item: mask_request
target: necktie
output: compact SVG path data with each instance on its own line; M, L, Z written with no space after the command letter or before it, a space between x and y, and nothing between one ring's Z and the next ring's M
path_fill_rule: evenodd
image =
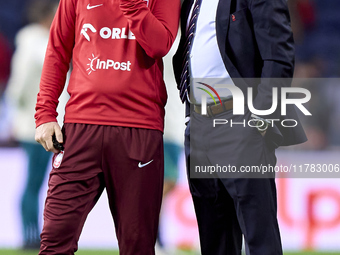
M189 67L189 63L190 53L194 36L196 29L196 25L200 7L202 0L195 0L194 6L192 12L186 33L186 39L182 68L181 79L179 87L181 101L184 103L190 92L190 82Z

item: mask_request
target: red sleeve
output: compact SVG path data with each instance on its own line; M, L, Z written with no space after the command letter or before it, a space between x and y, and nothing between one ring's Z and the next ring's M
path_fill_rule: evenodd
M148 0L153 3L149 10L149 8L144 0L120 0L120 7L124 15L128 20L131 31L133 32L138 42L148 55L153 58L160 58L166 55L170 49L176 37L178 29L180 13L180 0Z
M58 99L64 88L67 73L72 56L72 51L74 46L75 30L75 20L76 16L75 11L75 5L74 0L61 0L50 30L50 35L45 57L40 84L40 89L37 97L36 112L35 116L36 122L36 127L47 122L56 121L57 114L56 110L58 103Z

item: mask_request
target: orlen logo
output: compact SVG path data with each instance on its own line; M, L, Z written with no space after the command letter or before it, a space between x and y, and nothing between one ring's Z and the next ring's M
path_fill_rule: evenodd
M84 24L82 30L81 29L81 34L89 41L90 41L90 37L87 33L88 29L93 33L96 33L97 31L91 24L87 23L88 24Z
M134 35L127 27L119 28L114 28L104 27L99 30L99 34L101 38L106 39L127 39L134 40L136 39ZM90 35L92 33L93 34L97 33L97 29L91 24L87 23L83 25L83 26L80 33L81 34L85 37L87 41L90 41ZM89 33L88 29L89 31L90 29L91 33Z
M127 71L131 71L131 63L130 61L124 62L120 62L109 59L105 60L102 60L92 54L92 58L88 58L90 62L86 65L89 66L86 70L88 73L89 76L92 72L94 72L98 70L106 70L111 69L116 70Z

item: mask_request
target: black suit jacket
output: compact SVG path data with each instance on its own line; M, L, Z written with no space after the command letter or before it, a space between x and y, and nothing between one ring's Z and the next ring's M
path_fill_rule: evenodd
M254 108L260 110L266 110L270 108L272 104L272 100L267 100L272 98L272 88L277 87L280 93L282 87L290 86L294 68L294 43L290 23L289 13L286 0L219 0L216 17L216 33L218 45L225 67L236 85L247 95L247 87L253 87L254 95ZM295 109L292 105L288 105L286 116L281 116L281 110L279 106L273 114L264 117L270 119L293 119L298 121L298 126L291 128L287 128L283 127L279 124L267 131L266 135L274 143L276 148L280 145L290 145L304 142L307 140L302 127L299 122ZM181 29L182 35L178 49L173 59L174 70L177 83L180 84L180 77L182 70L184 51L186 23L191 8L194 0L185 0L182 6L181 19ZM190 114L189 106L187 102L187 115ZM278 104L280 107L280 99Z

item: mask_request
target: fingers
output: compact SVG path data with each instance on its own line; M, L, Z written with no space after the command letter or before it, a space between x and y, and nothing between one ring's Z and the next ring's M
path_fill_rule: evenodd
M46 151L47 151L47 146L43 138L42 137L42 130L43 126L42 128L43 125L40 125L40 126L36 128L35 136L35 140L43 146Z
M44 140L40 140L36 138L36 141L41 144L46 151L48 151L47 146Z
M45 137L44 137L47 149L47 151L50 151L54 153L59 153L59 151L58 150L54 148L52 140L52 137L53 133L50 134L52 135L49 135Z
M43 146L46 151L50 151L54 153L59 153L59 151L58 150L54 148L53 144L52 139L53 134L58 132L60 139L61 130L57 122L49 122L41 125L36 128L35 140Z
M56 138L59 143L63 143L63 133L62 135L61 129L59 125L55 125L54 128L54 132L56 136Z

